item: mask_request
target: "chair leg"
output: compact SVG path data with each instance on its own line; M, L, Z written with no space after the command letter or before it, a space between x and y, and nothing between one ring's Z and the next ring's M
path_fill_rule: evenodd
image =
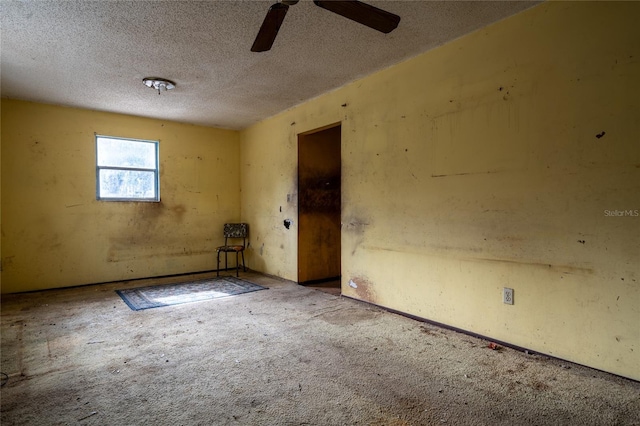
M243 252L237 252L236 250L236 276L239 277L239 268L240 264L239 259L239 254L242 258L242 261L243 271L246 272L246 268L244 254ZM220 253L218 250L217 255L217 261L216 276L219 276L220 266ZM225 257L225 271L228 270L228 253L224 251Z

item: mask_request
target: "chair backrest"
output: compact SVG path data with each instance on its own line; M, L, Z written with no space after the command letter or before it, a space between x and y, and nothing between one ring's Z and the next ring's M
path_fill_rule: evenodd
M227 239L231 238L232 239L238 239L243 238L243 245L245 245L245 241L247 237L248 233L248 223L228 223L224 225L223 231L225 240L225 245L227 245Z

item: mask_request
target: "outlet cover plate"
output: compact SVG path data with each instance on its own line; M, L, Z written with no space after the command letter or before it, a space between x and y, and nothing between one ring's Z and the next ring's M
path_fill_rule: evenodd
M514 303L514 290L511 288L504 287L503 292L503 302L504 304L513 305Z

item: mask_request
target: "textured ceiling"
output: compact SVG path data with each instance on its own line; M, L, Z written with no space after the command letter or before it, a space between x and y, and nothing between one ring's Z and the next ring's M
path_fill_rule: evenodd
M535 2L437 1L372 1L368 3L402 16L398 29L386 35L315 6L310 0L304 0L290 8L272 49L261 54L249 51L271 1L16 1L0 0L1 28L1 93L3 97L129 114L227 128L239 129L366 75L409 58L532 6ZM160 95L142 84L142 77L160 76L177 82L177 89Z

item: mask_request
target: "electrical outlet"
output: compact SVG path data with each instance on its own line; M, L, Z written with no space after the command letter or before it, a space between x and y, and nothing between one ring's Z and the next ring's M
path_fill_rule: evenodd
M503 288L503 303L506 304L513 305L514 303L514 290L511 288L505 288L507 287Z

